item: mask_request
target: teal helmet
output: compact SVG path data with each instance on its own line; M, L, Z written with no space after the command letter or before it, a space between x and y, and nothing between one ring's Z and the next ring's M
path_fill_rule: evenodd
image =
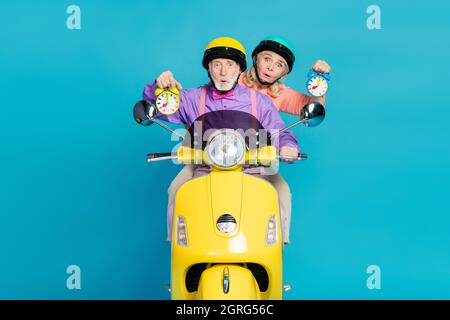
M295 59L295 52L291 43L282 37L278 36L271 36L267 37L260 42L252 52L252 58L254 59L257 54L262 51L268 50L276 53L283 57L287 63L289 68L288 73L292 71Z

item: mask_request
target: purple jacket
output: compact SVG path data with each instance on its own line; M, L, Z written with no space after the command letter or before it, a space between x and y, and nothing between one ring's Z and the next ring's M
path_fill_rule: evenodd
M248 88L237 84L234 89L235 100L225 99L214 100L212 97L212 90L215 90L211 84L207 84L206 104L205 113L220 110L234 110L251 113L251 100ZM176 113L166 116L160 116L161 119L178 124L184 124L190 126L200 115L198 106L200 99L201 87L180 91L180 108ZM284 123L271 99L262 93L256 92L257 118L265 129L269 131L276 129L281 129L285 127ZM285 146L299 148L295 135L292 132L286 131L279 135L279 146ZM143 94L143 100L157 100L154 92L157 88L156 81L145 86ZM278 144L274 140L274 145Z

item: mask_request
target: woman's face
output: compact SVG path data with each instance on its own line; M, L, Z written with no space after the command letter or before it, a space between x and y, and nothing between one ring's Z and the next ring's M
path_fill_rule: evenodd
M258 53L256 57L256 66L259 78L263 81L271 83L274 82L286 74L287 74L288 68L287 64L284 58L278 54L274 52L270 51L263 51Z

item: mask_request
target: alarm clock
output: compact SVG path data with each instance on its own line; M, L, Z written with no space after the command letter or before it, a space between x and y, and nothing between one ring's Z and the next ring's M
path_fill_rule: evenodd
M171 88L167 87L165 88L159 88L155 90L156 99L155 103L157 108L159 112L165 115L170 115L176 113L179 108L179 102L180 104L179 95L179 90L176 88Z
M308 79L306 85L307 90L312 96L317 97L321 97L326 94L326 93L328 89L328 82L330 81L330 77L329 73L319 73L315 71L310 71L307 76Z

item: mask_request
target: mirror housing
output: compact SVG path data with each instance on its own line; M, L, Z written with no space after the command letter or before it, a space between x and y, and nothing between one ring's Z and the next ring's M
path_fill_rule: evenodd
M325 110L324 106L320 103L316 101L315 101L305 105L302 109L300 113L300 118L304 124L306 126L313 127L318 125L321 124L324 119L325 115Z
M145 126L148 126L154 123L152 120L158 113L158 111L154 103L145 100L141 100L135 104L133 111L133 114L134 118L138 124Z

